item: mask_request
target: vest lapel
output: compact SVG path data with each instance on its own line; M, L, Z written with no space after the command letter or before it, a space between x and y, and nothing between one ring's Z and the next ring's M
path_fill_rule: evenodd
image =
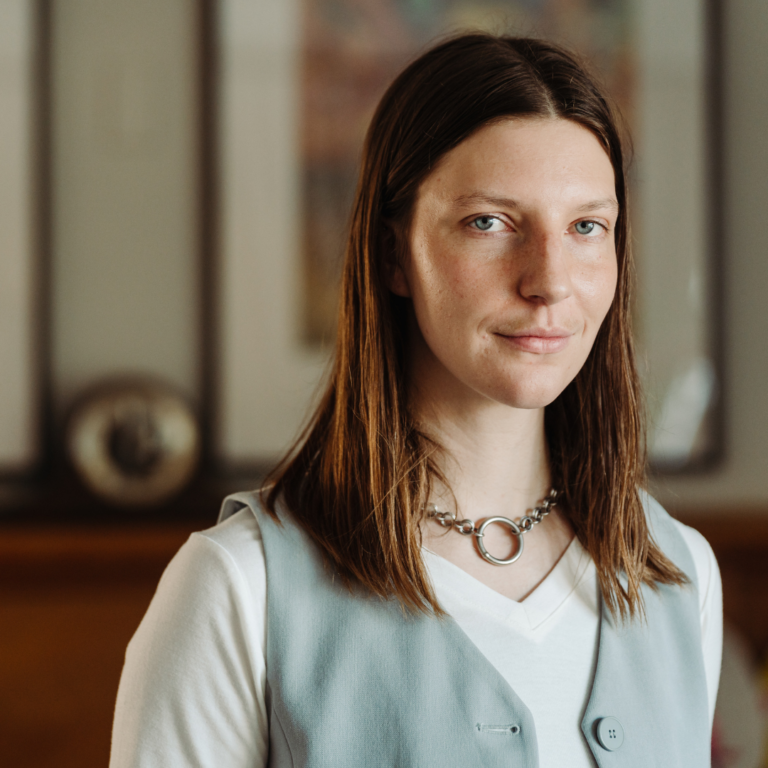
M601 597L601 618L597 665L592 689L581 727L599 768L614 766L640 766L644 768L703 767L710 765L709 730L706 682L702 655L695 567L684 540L667 514L650 497L646 497L646 507L654 538L663 550L688 576L691 583L682 587L661 585L656 590L643 586L646 615L623 623L613 618ZM624 737L621 745L613 750L601 746L599 730L601 720L611 717L617 719Z

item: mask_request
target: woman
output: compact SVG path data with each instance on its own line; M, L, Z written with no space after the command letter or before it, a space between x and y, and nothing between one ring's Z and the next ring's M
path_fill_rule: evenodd
M368 133L346 255L335 361L325 394L306 432L260 494L241 494L226 500L218 527L191 537L167 569L147 615L129 647L117 704L111 765L430 766L707 765L721 641L720 582L713 554L701 536L671 519L644 491L642 414L629 325L632 267L622 146L610 107L593 79L561 48L539 41L474 34L443 42L406 68L383 97Z

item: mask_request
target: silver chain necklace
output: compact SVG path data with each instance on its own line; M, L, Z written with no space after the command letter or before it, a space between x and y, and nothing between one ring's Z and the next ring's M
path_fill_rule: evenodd
M524 544L522 536L543 520L556 505L559 492L552 488L548 496L543 499L529 514L524 516L517 522L507 517L499 516L486 518L478 528L470 519L457 520L454 513L440 511L434 504L429 504L426 509L428 518L434 518L442 527L454 529L463 535L471 535L475 537L477 546L481 555L486 561L495 565L508 565L513 563L522 555ZM516 551L510 558L500 559L493 556L486 549L483 541L486 529L489 525L494 523L508 526L516 537L518 546Z

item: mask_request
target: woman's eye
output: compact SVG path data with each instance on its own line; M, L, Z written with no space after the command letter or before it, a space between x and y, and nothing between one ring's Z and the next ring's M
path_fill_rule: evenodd
M585 235L590 235L594 233L600 225L596 222L587 220L586 221L582 221L575 223L575 228L578 234Z
M497 217L488 215L484 215L471 220L470 225L479 230L484 232L493 231L501 231L504 226L503 222Z

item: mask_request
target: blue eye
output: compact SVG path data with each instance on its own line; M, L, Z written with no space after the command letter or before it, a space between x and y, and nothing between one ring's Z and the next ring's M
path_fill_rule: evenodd
M575 224L575 228L578 233L582 235L587 235L592 234L597 226L596 222L590 221L580 221Z
M493 224L499 220L493 216L479 216L470 223L476 228L481 231L489 231L495 225Z

